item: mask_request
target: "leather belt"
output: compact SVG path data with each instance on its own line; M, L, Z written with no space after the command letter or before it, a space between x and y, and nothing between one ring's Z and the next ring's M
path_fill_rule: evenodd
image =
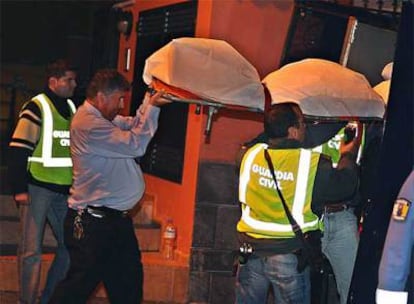
M92 206L88 206L85 208L87 213L94 217L99 218L111 218L118 217L123 218L128 216L129 214L129 210L123 211L101 206L100 207Z
M340 212L348 209L349 207L348 205L344 204L329 204L324 207L324 213L328 213L326 214Z

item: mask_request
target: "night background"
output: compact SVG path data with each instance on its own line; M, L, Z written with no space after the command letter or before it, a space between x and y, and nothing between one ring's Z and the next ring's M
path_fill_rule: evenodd
M98 69L104 67L116 68L117 64L119 34L116 25L120 11L111 7L119 1L56 1L40 1L0 0L0 79L1 91L0 116L1 162L0 192L8 192L7 186L3 178L7 161L7 146L20 108L24 102L43 89L45 84L44 71L45 67L50 60L61 58L65 58L78 68L78 86L73 100L78 104L83 101L85 88L89 78Z

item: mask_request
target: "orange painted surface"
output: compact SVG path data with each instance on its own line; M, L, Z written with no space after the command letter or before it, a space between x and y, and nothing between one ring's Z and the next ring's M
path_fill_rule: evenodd
M258 134L262 128L262 114L224 110L220 110L214 117L210 138L203 136L207 117L205 113L207 109L203 109L203 114L195 115L195 106L191 105L189 109L183 177L182 183L178 184L146 174L146 190L147 194L154 196L154 218L164 224L168 217L172 217L177 228L177 254L181 260L189 262L193 228L198 165L200 161L209 160L220 162L233 162L236 153L240 144ZM198 1L198 11L196 25L196 37L219 39L226 40L232 45L256 67L261 77L278 68L293 8L293 0L274 1L263 1L255 0L247 1L230 0L226 1L208 0ZM134 14L134 26L131 36L127 39L122 36L120 40L120 48L118 68L128 79L132 81L135 58L134 49L136 44L135 25L138 19L139 11L181 2L172 0L160 0L158 1L137 1L133 7L125 10L132 10ZM125 72L124 49L131 48L130 71ZM125 108L125 114L129 109L129 104Z
M233 0L231 1L214 1L211 20L211 25L210 38L225 40L241 53L258 71L261 79L270 72L278 68L293 10L294 0L271 0L267 1L257 0L241 1Z
M154 77L152 79L151 86L157 91L163 90L168 93L180 98L187 99L196 99L201 100L201 98L195 94L192 93L183 89L170 85L169 85Z
M174 183L151 175L145 175L146 181L146 192L155 197L154 213L155 219L165 224L169 216L172 217L177 229L177 255L183 257L188 258L189 256L192 239L193 226L194 222L195 198L197 182L197 176L200 144L202 116L194 114L195 110L195 106L191 104L189 112L187 129L190 131L187 134L183 176L181 184Z
M213 6L211 14L210 38L226 40L245 57L258 71L261 78L278 68L285 42L294 6L293 0L269 1L253 0L249 1L213 1ZM239 147L244 142L251 139L263 130L262 115L255 113L231 113L220 110L213 122L209 143L202 145L200 157L203 160L212 160L232 163ZM204 115L204 126L206 122L206 115Z

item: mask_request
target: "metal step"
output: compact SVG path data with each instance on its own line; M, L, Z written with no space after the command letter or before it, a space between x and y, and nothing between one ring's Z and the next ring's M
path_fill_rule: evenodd
M0 216L11 216L18 217L18 210L12 196L10 195L6 195L2 194L4 195L0 195Z
M20 224L18 214L18 210L12 197L7 195L0 195L0 255L15 255L17 251L17 245L19 240L20 230ZM160 231L161 227L159 223L155 222L148 218L148 209L149 207L144 204L145 208L141 208L139 212L134 217L134 225L136 234L139 241L140 247L143 252L147 251L150 252L159 251L160 241ZM53 253L56 247L56 241L49 224L46 224L43 242L43 253Z
M13 199L11 195L0 195L0 255L15 255L17 251L17 245L19 240L20 230L20 225L18 213L18 210ZM53 233L48 223L45 228L43 243L43 253L54 253L56 246L56 241L54 237Z
M17 251L17 245L19 240L20 232L20 223L18 217L0 216L0 255L16 255ZM53 233L48 223L45 228L43 243L42 252L47 253L51 253L55 252L56 246L56 241L53 235Z

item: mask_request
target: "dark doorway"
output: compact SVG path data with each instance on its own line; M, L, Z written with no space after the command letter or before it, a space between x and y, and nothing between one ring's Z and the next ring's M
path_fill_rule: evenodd
M196 15L197 9L197 1L187 2L141 12L139 18L136 29L138 38L137 39L135 67L134 72L133 89L131 107L131 114L133 114L141 102L147 88L147 85L143 82L142 77L146 58L175 38L184 37L194 37ZM188 111L188 105L181 103L173 103L163 107L159 120L159 126L157 132L148 147L146 155L140 160L142 169L147 173L175 182L181 183L183 170Z

